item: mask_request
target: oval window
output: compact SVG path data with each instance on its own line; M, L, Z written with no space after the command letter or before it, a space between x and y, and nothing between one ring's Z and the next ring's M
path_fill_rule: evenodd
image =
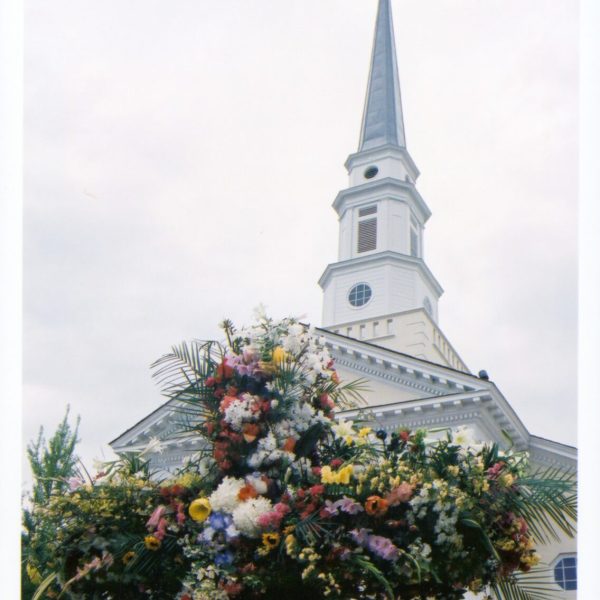
M378 167L376 166L372 166L368 168L364 171L364 176L366 179L370 179L374 177L378 174Z

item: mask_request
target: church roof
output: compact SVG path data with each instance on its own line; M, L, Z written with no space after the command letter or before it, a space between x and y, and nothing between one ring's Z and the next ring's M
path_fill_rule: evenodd
M538 464L557 465L570 469L576 469L576 449L557 442L531 435L503 394L493 382L452 368L408 355L371 343L351 338L317 327L317 332L325 337L325 341L337 365L371 381L378 381L398 389L410 390L419 396L386 404L371 404L368 408L376 419L389 429L401 425L430 428L459 425L469 421L477 422L488 439L500 439L503 431L507 431L519 449L529 448L532 457ZM180 458L196 449L200 442L197 436L181 432L181 421L186 410L176 402L169 400L109 443L116 452L139 451L146 445L151 437L159 437L179 455L170 457L176 467ZM340 417L352 419L359 414L355 409L341 412Z
M399 79L398 74L390 0L379 0L372 55L359 146L359 152L384 145L391 144L402 148L406 147Z

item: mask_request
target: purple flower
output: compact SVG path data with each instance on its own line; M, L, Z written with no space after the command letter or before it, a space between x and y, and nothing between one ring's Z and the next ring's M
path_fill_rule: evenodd
M348 514L355 515L364 510L361 504L347 497L343 497L342 499L335 502L334 505L336 508Z
M399 549L392 543L390 539L382 536L371 535L368 539L367 546L369 550L381 558L390 561L397 560L399 553Z
M362 528L357 530L356 529L351 531L350 534L355 542L360 546L364 546L367 544L369 537L369 530L365 529L366 528Z

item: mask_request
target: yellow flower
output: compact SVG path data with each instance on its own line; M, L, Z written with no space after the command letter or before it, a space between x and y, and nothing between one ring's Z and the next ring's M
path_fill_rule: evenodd
M334 483L334 476L332 472L331 467L327 466L323 466L321 470L321 481L322 483L329 484Z
M135 558L136 554L136 553L132 551L129 551L123 555L122 560L123 564L127 565L130 562Z
M530 567L536 566L540 561L540 557L538 553L534 553L522 556L520 560L521 563Z
M457 476L459 472L459 467L455 465L449 465L447 469L450 474L454 476Z
M288 357L287 353L282 347L278 346L273 350L272 357L272 362L276 364L280 364L284 362L287 358Z
M350 478L353 472L353 465L346 465L348 466L341 468L337 475L338 483L346 485L350 483Z
M353 472L353 465L348 465L336 472L332 472L331 468L327 466L322 467L321 472L321 482L328 484L339 484L346 485L350 483L350 478Z
M506 487L511 487L514 482L515 479L513 475L509 473L506 473L500 477L499 480L501 484L502 485Z
M32 564L28 563L26 566L26 571L29 578L33 584L37 584L41 583L41 575L38 569Z
M367 437L370 432L371 434L372 429L371 427L364 427L359 430L358 435L361 438Z
M293 558L296 558L298 554L298 544L296 539L294 535L290 533L286 536L285 541L286 551L287 555Z
M269 550L276 548L279 543L280 539L280 535L275 532L262 533L262 542L265 547Z
M199 522L203 522L207 519L211 512L211 506L209 500L206 498L196 498L190 505L188 511L192 519Z
M157 551L161 544L161 542L159 539L152 535L149 535L144 538L145 547L149 550L154 551Z

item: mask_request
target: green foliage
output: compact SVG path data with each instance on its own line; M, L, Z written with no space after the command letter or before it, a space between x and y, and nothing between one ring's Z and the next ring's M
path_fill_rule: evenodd
M22 598L27 599L32 598L36 588L42 579L52 574L53 558L48 548L55 536L58 523L44 514L43 510L52 497L63 494L68 486L67 480L78 473L77 464L79 460L75 452L78 441L79 416L73 428L69 422L69 406L65 415L52 436L47 441L42 426L36 439L27 445L27 454L33 478L32 492L27 501L28 507L23 509L23 527L21 552L22 558Z

